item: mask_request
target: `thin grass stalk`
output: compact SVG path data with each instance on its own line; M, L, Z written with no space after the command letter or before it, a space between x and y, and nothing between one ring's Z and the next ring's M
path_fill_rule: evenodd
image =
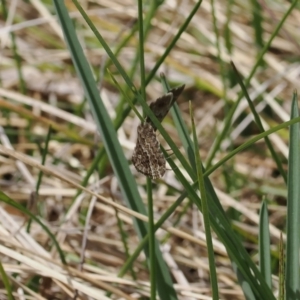
M120 270L119 274L118 272L118 277L123 277L129 269L130 267L133 263L138 257L140 253L143 249L149 239L149 233L140 241L139 245L136 248L134 252L124 264ZM172 214L175 210L182 202L186 197L186 195L182 195L171 205L161 217L154 225L154 234L163 224Z
M285 283L285 268L284 264L285 262L284 247L284 243L282 235L282 233L280 234L279 247L279 291L278 300L284 300L285 288L284 281Z
M216 40L217 56L217 58L219 62L220 67L220 71L223 87L223 96L225 103L225 115L226 115L228 108L227 89L226 75L225 70L225 66L224 62L222 58L220 46L220 38L217 21L215 9L215 1L213 0L211 0L211 6L212 12L213 24L214 32Z
M256 111L253 101L251 101L250 97L241 77L234 63L232 61L231 64L235 72L236 76L237 79L243 93L243 94L247 101L250 109L252 113L256 124L260 131L263 132L265 131L259 115ZM265 137L265 142L272 156L272 157L276 163L278 169L286 184L287 180L287 176L282 165L279 157L274 149L274 148L268 136Z
M14 300L11 284L10 285L9 279L1 262L0 260L0 276L2 280L2 282L7 293L8 300Z
M48 131L45 142L45 146L42 153L42 159L41 164L44 165L45 165L46 159L48 153L49 143L51 139L52 129L51 125L48 130ZM40 187L42 181L43 173L41 170L38 175L38 179L36 185L36 193L37 197L39 195L39 191Z
M263 10L261 5L260 5L259 1L255 0L251 0L252 8L252 14L253 16L252 23L255 33L255 41L256 45L260 48L262 48L264 43L263 38L263 28L262 24L263 20L262 13Z
M286 260L286 276L285 283L286 299L289 300L300 299L299 288L299 251L300 239L299 235L300 213L300 187L299 183L300 173L300 129L299 124L290 125L289 149L288 166L288 185L287 208L287 225ZM299 117L299 111L296 91L293 96L291 111L291 118Z
M216 170L221 166L222 166L225 161L227 161L238 153L247 148L261 139L262 139L269 135L287 127L296 123L300 123L300 116L289 121L281 123L280 125L275 126L272 128L268 130L263 132L252 138L251 138L240 146L233 150L228 154L225 156L220 160L204 173L204 176L208 176Z
M123 223L120 217L119 218L119 213L117 209L115 209L115 213L117 221L117 225L119 230L125 253L126 260L128 260L129 259L131 255L130 254L128 245L127 238L128 237L125 230L124 229ZM132 265L129 268L133 280L137 280L137 276Z
M145 19L147 20L143 22L144 41L146 38L150 30L151 26L151 20L154 16L157 6L152 4L156 1L151 1L150 8L147 14ZM133 81L134 76L135 76L138 63L141 59L140 56L140 43L138 43L136 54L134 59L133 59L131 68L128 73L129 78ZM117 114L116 119L118 119L120 115L122 119L122 114L123 114L125 99L123 94L123 97L121 98L119 103L116 108ZM127 86L126 86L125 90L125 94L127 95L129 90ZM137 23L137 28L141 27L139 22L137 22ZM146 84L142 86L146 89L147 84Z
M149 250L149 254L150 260L149 258L150 272L150 298L151 300L155 300L156 298L156 268L155 247L155 238L154 221L153 204L152 187L152 183L151 179L147 176L147 189L148 211L148 224L149 244L148 242Z
M95 157L92 162L85 176L81 182L80 185L86 187L90 178L93 174L98 165L101 160L101 159L105 153L105 149L103 148L97 152ZM73 198L70 206L72 206L72 205L75 200L82 192L82 191L78 189L74 197Z
M156 262L155 253L155 242L154 223L153 206L152 187L152 183L151 179L147 176L147 188L148 210L148 218L149 246L149 257L150 279L150 300L156 300L156 279L155 266ZM142 0L138 0L138 12L139 34L139 49L140 69L140 73L141 83L140 90L143 98L146 103L145 80L145 72L144 49L144 40L143 17L143 5Z

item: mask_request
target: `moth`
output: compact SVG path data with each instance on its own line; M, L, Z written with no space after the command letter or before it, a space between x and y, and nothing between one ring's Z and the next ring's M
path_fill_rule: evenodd
M162 177L165 173L166 169L166 161L164 156L160 148L160 144L158 140L155 132L157 129L149 117L146 117L145 122L139 125L137 129L137 139L136 146L133 153L132 158L132 162L135 167L137 171L153 179L157 179ZM169 92L150 104L150 108L158 120L161 122L167 114L172 106L178 98L186 85L181 86L170 90Z
M143 123L138 126L137 131L138 132L136 146L133 153L132 158L132 162L135 167L137 171L153 179L157 179L162 177L165 173L166 169L166 161L160 148L160 144L157 138L153 127L148 123Z

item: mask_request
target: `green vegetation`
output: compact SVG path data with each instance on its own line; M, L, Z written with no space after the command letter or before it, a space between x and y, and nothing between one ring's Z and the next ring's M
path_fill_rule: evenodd
M19 299L21 293L28 299L149 299L153 300L200 299L205 296L214 299L299 299L300 150L299 111L297 99L299 26L297 1L263 4L259 1L153 1L113 2L66 0L21 2L14 8L12 1L1 0L0 39L2 48L0 64L0 155L1 163L0 218L1 238L0 253L1 299ZM130 160L136 142L136 129L146 115L157 129L157 136L168 165L164 178L153 180L137 172ZM148 104L174 87L183 84L187 86L163 122L159 123Z

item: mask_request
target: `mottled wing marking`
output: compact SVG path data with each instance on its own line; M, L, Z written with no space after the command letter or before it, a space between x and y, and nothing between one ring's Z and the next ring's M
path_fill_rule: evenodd
M137 131L137 142L132 157L132 162L135 167L137 171L153 179L157 179L162 177L165 173L166 169L166 161L161 151L159 141L158 141L154 130L150 123L143 123L138 126Z
M182 92L185 86L186 85L183 85L176 88L172 89L166 94L159 98L155 101L150 104L150 108L158 120L161 122L167 114L170 109L174 103L175 103L179 96ZM157 130L156 126L154 125L149 117L147 117L145 121L150 124L155 129L153 130Z

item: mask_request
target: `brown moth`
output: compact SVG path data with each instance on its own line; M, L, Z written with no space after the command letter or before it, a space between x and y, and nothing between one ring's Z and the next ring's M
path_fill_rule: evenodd
M157 179L162 177L165 173L166 169L166 161L160 148L160 144L156 136L155 132L157 129L149 117L146 117L145 122L139 125L137 129L137 139L136 146L133 153L132 158L132 162L135 167L137 171L153 179ZM185 85L180 86L171 90L166 94L150 104L150 108L158 120L161 122L164 118L183 90Z
M176 88L172 89L166 94L161 97L160 97L155 101L150 104L150 108L158 120L161 122L165 117L174 103L175 103L179 96L182 92L185 86L186 85L183 85ZM153 123L149 117L146 117L146 123L150 123L154 130L157 130L156 126Z
M137 142L132 157L132 162L138 172L150 177L152 179L156 179L161 178L165 174L166 168L166 161L160 148L160 144L157 139L156 134L153 127L148 123L143 123L138 126L137 131Z

